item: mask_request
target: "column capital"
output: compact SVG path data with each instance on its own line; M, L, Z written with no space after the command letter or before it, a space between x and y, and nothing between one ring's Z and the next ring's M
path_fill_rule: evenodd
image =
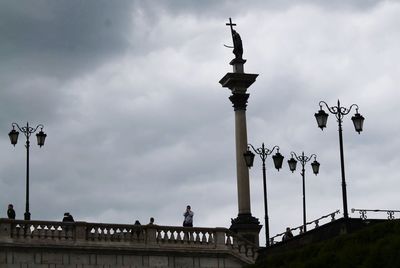
M250 94L246 93L245 94L233 93L229 98L231 101L233 105L235 111L240 110L246 110L247 104L248 99Z
M222 86L223 87L229 88L233 93L245 93L248 88L254 83L258 75L259 74L238 73L234 72L236 73L227 73L219 82Z

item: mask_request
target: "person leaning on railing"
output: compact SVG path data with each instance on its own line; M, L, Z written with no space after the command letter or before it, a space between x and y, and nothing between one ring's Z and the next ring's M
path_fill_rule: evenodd
M282 241L286 241L294 237L293 236L293 235L290 228L288 227L287 226L285 234L283 236Z
M14 209L13 208L13 204L9 204L8 207L7 213L8 219L14 219L16 218L16 214Z

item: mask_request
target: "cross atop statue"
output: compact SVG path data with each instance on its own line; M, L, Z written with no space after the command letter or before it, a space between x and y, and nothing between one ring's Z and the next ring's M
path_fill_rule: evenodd
M229 19L229 23L226 23L227 26L230 26L233 43L233 47L231 46L226 46L225 44L226 47L233 48L233 54L235 55L235 59L240 60L242 60L243 50L242 41L240 36L232 27L237 25L234 23L232 23L232 19L230 17Z
M229 23L226 23L227 26L230 26L231 32L232 34L233 32L233 26L237 26L236 25L235 23L232 23L232 19L230 17L229 19Z

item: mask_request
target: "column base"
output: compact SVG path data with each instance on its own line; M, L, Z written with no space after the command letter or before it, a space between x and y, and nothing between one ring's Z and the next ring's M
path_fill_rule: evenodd
M262 227L258 219L254 217L250 214L239 214L237 218L233 219L231 219L231 223L230 230L240 235L257 245L259 245L259 233Z

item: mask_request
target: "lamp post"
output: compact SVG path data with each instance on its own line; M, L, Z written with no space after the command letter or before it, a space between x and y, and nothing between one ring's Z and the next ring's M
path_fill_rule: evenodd
M265 161L268 155L272 154L275 149L277 150L276 154L272 156L274 163L275 167L278 171L282 166L283 161L284 157L279 152L279 146L274 146L271 150L266 148L265 147L263 142L261 147L256 149L253 145L249 144L247 150L244 154L245 161L247 165L250 169L253 165L255 154L250 150L252 149L255 153L259 155L262 161L263 183L264 199L265 221L266 247L270 246L269 235L269 223L268 214L267 195L266 176L266 172Z
M8 134L12 145L14 146L17 144L19 132L15 130L15 126L17 128L25 135L26 139L26 152L27 157L26 162L26 206L24 216L24 220L30 220L31 215L29 211L29 151L30 143L29 139L31 135L32 134L36 132L39 127L40 127L40 131L36 134L37 140L37 144L41 147L44 145L45 139L47 135L43 131L43 127L45 127L41 124L38 125L34 128L29 126L29 123L27 122L26 126L21 127L16 123L12 123L12 129Z
M302 167L301 176L302 174L302 179L303 201L303 231L306 232L306 210L305 189L305 166L307 162L309 162L314 156L314 160L311 164L313 171L313 172L316 176L319 172L319 169L320 163L316 161L316 156L317 155L313 154L309 156L306 156L303 151L301 155L299 157L295 152L291 152L291 157L288 161L288 164L291 171L294 172L296 168L297 162L298 161L301 163Z
M343 144L342 129L342 125L343 117L349 113L354 106L356 110L356 113L351 119L353 122L356 132L360 133L363 128L364 117L357 112L359 108L357 104L352 104L349 108L341 107L339 99L336 106L329 107L325 101L319 101L320 110L316 114L315 112L315 117L317 121L318 126L322 131L326 126L328 115L322 108L324 104L329 112L335 115L338 123L340 154L341 167L342 187L343 204L344 218L347 219L348 217L347 201L346 184L345 176L344 159Z

